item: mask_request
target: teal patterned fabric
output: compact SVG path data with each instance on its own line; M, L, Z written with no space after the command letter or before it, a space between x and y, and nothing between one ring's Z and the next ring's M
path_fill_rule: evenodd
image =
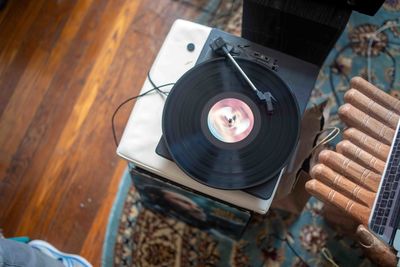
M307 266L304 262L293 253L298 253L305 262L310 266L332 266L322 252L326 248L330 254L330 258L340 266L371 266L370 261L364 256L357 243L346 237L339 234L326 224L321 214L323 203L313 198L312 197L299 217L287 214L278 210L272 210L266 218L260 218L250 225L241 242L247 245L243 247L242 253L250 255L249 260L245 265L237 265L233 264L233 266ZM280 240L285 238L287 242ZM220 266L231 266L223 264ZM293 251L289 246L293 247Z
M327 108L330 108L331 114L329 125L337 125L341 126L337 116L337 107L343 103L343 95L349 88L349 79L355 76L360 76L370 81L385 91L399 98L400 80L399 66L400 42L400 21L400 1L396 0L388 0L378 12L372 17L355 12L354 11L345 30L326 60L324 65L321 71L309 105L320 102L328 98L330 100ZM372 39L370 53L367 50ZM370 68L368 68L368 57L370 57ZM382 30L381 32L374 34L377 30ZM333 91L336 91L336 98Z
M142 207L139 197L135 189L131 184L129 174L126 173L121 184L121 188L125 193L124 198L119 198L114 205L107 232L103 255L103 266L231 266L235 267L260 266L332 266L321 252L326 249L332 254L332 259L340 266L372 266L369 260L365 258L357 243L346 237L339 234L328 226L321 215L323 204L314 198L310 199L301 215L297 216L278 210L270 210L266 216L255 215L252 219L240 240L233 240L216 232L205 232L169 217L164 216ZM307 265L295 254L296 252L307 264Z

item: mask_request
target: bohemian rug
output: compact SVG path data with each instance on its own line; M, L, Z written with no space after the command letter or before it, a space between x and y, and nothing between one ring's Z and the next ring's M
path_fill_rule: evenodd
M340 266L372 266L362 253L357 243L331 229L325 222L321 215L322 203L314 198L310 199L301 215L297 217L277 210L270 210L266 216L257 216L253 218L241 239L236 241L216 233L208 233L189 226L184 223L171 218L160 215L142 207L137 193L132 185L127 171L122 180L119 193L111 215L103 251L103 266L183 266L232 266L236 267L259 266L333 266L330 259Z

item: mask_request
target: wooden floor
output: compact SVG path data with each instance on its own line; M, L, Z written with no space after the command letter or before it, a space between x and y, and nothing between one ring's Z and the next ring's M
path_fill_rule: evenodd
M115 155L115 146L112 140L110 120L115 107L125 99L138 93L147 72L168 30L176 18L193 18L197 16L198 10L189 5L170 0L84 0L48 1L10 0L5 10L0 11L0 227L8 237L22 235L49 241L61 250L80 254L89 259L95 266L99 266L104 236L110 209L117 191L120 178L126 164ZM116 126L120 135L132 105L128 105L119 115Z

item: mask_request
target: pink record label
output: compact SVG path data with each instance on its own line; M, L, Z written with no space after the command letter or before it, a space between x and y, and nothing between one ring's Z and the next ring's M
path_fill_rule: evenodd
M213 105L208 114L207 122L208 128L214 137L223 142L228 143L233 143L241 141L247 137L253 129L254 123L254 116L252 111L248 105L241 100L234 98L226 98L219 101Z

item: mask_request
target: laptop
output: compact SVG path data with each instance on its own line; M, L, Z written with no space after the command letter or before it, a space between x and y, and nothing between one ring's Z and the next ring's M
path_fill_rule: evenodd
M400 121L399 121L396 129L395 134L380 184L373 206L368 225L370 229L374 234L387 243L392 246L398 251L400 251L400 132L399 134Z

